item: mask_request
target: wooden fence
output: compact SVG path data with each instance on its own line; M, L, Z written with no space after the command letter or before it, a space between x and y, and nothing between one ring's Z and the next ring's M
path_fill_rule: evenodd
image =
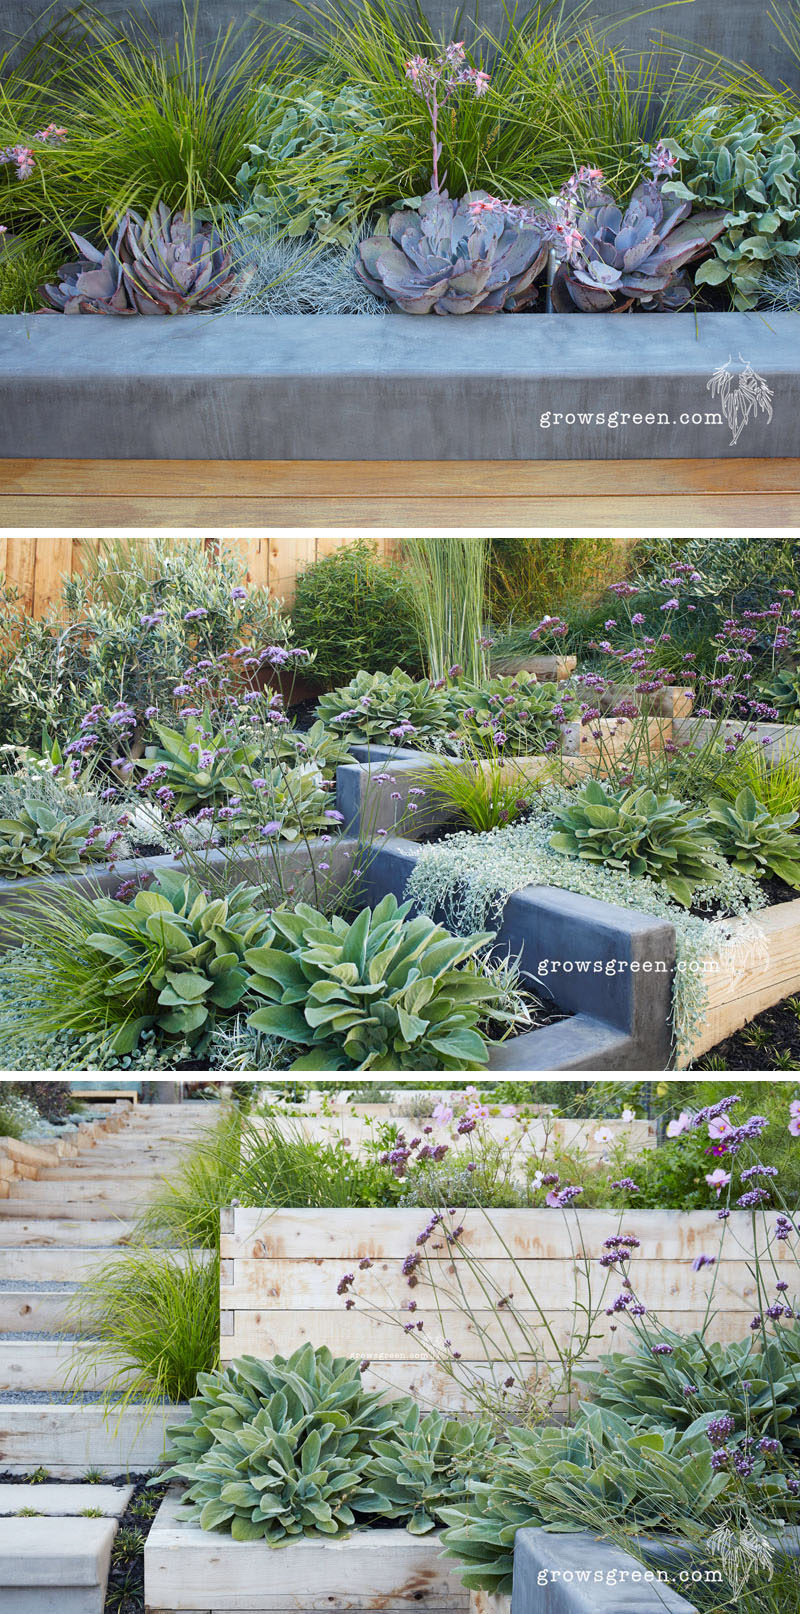
M0 576L17 589L30 616L40 617L59 602L63 579L80 573L86 552L103 540L86 538L46 536L34 537L0 535ZM239 553L250 581L269 590L272 595L291 603L298 574L310 563L352 541L350 537L331 535L288 538L268 534L262 537L230 537L225 540L228 546ZM394 540L381 537L376 540L380 552L388 553Z

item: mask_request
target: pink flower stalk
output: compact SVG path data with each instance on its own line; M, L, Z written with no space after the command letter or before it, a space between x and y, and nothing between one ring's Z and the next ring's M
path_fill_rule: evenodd
M487 92L490 80L486 72L467 65L464 41L450 43L436 58L429 59L416 55L408 59L405 66L406 75L414 91L425 103L431 120L431 140L433 156L432 193L439 195L440 183L438 166L442 151L442 145L438 138L438 118L441 110L458 88L471 86L477 99Z

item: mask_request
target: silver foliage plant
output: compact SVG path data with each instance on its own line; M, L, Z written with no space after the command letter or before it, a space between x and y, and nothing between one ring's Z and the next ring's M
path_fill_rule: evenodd
M384 316L387 306L376 299L354 273L356 245L327 244L322 247L308 239L282 235L268 228L260 229L229 216L224 223L225 238L235 264L249 266L249 279L220 311L226 314L270 315L274 316L308 314Z

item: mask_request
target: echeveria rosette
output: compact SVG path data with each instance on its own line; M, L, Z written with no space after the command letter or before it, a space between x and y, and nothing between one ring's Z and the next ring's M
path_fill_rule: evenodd
M659 311L684 307L691 299L691 285L679 271L698 257L721 235L725 227L725 213L708 211L692 214L692 201L669 195L655 179L642 180L624 209L610 193L592 184L581 192L571 225L568 260L559 266L552 288L553 306L557 312L606 311L634 302Z
M351 924L337 914L329 918L302 902L293 914L279 909L270 916L275 939L247 950L244 961L250 973L250 990L267 1001L247 1021L252 1028L305 1049L291 1069L477 1069L488 1061L488 1044L476 1027L497 1002L497 987L474 969L475 954L494 938L487 931L466 938L454 936L423 914L409 920L410 903L399 906L391 893L374 909L365 908Z
M529 307L537 300L537 278L546 265L550 237L540 227L520 227L492 205L492 198L484 191L469 192L459 200L450 199L446 190L427 194L416 209L406 208L391 215L387 233L369 237L359 244L355 271L372 292L408 314L457 314L514 311Z
M82 258L60 269L56 283L40 287L40 294L50 310L71 314L170 315L209 311L220 307L245 286L253 270L235 264L216 227L194 220L190 214L173 213L161 202L145 219L131 209L117 222L112 244L101 251L76 233L70 235Z

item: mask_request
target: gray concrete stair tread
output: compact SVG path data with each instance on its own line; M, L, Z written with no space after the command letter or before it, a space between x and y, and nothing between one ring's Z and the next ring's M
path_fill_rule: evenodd
M105 1518L0 1518L0 1588L30 1588L55 1587L105 1587L111 1550L117 1527L116 1520ZM32 1614L37 1605L31 1601Z
M21 1509L33 1508L38 1515L49 1517L78 1517L88 1510L99 1511L104 1518L120 1519L128 1507L133 1491L133 1485L119 1485L80 1483L71 1484L25 1483L0 1483L0 1518L19 1515Z

